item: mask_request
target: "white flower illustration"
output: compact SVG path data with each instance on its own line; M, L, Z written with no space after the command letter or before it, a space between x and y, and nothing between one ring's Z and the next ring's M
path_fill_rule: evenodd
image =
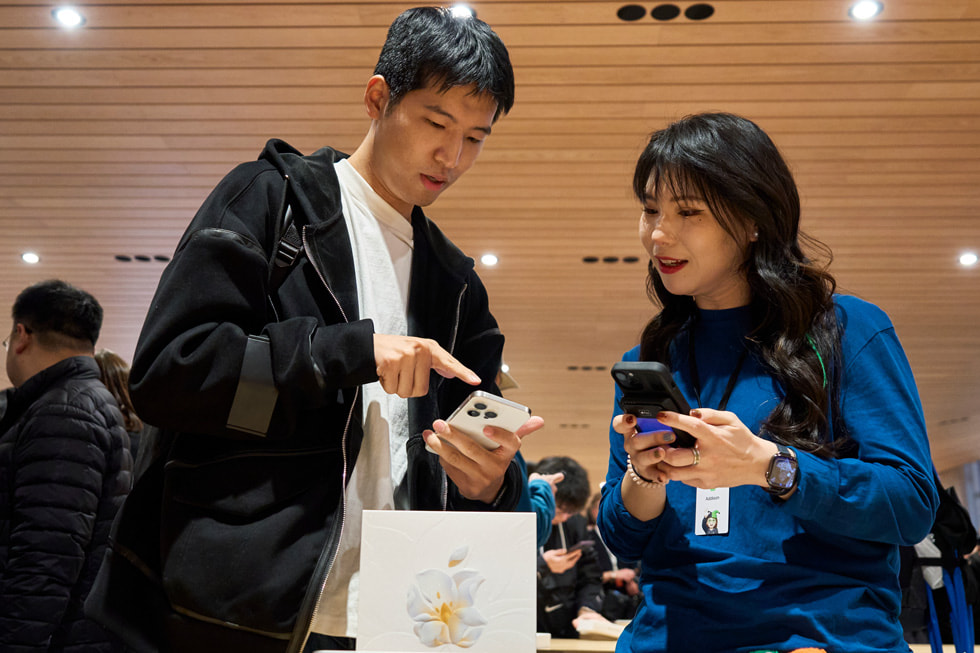
M472 646L480 636L487 622L474 606L476 592L485 579L473 569L462 569L451 577L445 572L435 569L429 569L416 574L417 584L409 588L407 603L408 614L415 621L414 632L424 646L433 647L451 644L464 648ZM454 567L462 563L468 551L468 547L461 547L451 554L448 567Z

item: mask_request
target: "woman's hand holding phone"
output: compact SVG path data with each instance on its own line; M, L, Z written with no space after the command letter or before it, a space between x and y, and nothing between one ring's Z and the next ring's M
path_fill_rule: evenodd
M625 413L614 417L612 426L614 430L624 436L624 449L636 474L644 478L663 485L670 479L657 467L665 458L668 452L685 452L690 457L690 451L685 449L675 449L667 445L674 441L674 433L668 430L642 434L637 431L637 417L631 414ZM629 474L625 474L619 486L625 507L636 518L645 521L658 517L663 511L666 500L666 493L662 485L656 486L642 486L633 480Z
M668 367L656 361L622 361L613 365L611 373L620 391L619 406L626 413L655 422L654 417L665 411L671 411L687 415L691 410L685 398L675 383ZM690 434L679 428L673 427L675 439L671 441L670 446L679 447L693 447L696 441ZM667 429L672 427L660 425Z
M642 477L660 483L666 483L669 479L657 468L658 464L664 461L670 448L676 437L673 431L668 427L651 431L640 431L638 418L631 414L625 413L615 417L613 421L613 429L624 436L624 448L636 473Z
M698 444L698 464L692 464L689 450L685 461L680 450L666 458L656 466L669 480L679 481L694 487L707 488L752 485L767 487L766 472L777 447L774 443L755 434L732 412L700 407L689 414L665 413L662 419L674 428L682 428L696 436Z

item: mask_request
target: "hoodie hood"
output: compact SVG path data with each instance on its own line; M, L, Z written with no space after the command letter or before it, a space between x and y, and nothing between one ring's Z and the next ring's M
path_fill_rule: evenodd
M314 225L343 216L339 182L333 166L338 161L350 155L325 146L307 157L281 139L270 139L258 158L270 162L284 176L288 176L294 212L300 210L305 218L299 223ZM461 282L465 282L467 275L475 266L474 261L455 246L432 221L427 218L421 208L415 206L412 215L413 235L417 254L430 255L440 262L446 273ZM429 245L420 248L420 242Z

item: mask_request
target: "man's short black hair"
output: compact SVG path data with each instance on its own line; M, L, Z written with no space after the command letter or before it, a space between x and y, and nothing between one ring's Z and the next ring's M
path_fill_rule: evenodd
M563 511L575 513L582 511L591 495L591 490L586 470L574 459L564 456L552 456L541 459L538 464L536 472L543 475L553 474L559 472L564 472L564 479L556 484L555 498L556 506Z
M92 295L61 280L46 280L28 287L19 294L13 306L12 315L14 323L21 323L31 332L36 334L40 342L47 347L68 347L73 348L94 346L99 336L103 318L103 308Z
M484 22L474 17L460 17L453 14L451 9L439 7L416 7L405 11L397 17L391 25L374 72L384 78L389 88L389 111L409 92L435 85L443 92L462 86L475 86L475 94L487 93L496 100L497 106L494 121L511 109L514 102L514 76L507 49L497 34Z

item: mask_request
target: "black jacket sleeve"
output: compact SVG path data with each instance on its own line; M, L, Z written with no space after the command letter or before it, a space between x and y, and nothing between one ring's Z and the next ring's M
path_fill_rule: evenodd
M93 537L106 467L106 432L96 422L96 418L70 406L49 404L36 411L22 426L11 462L12 475L11 492L12 500L8 555L0 571L0 650L47 650L50 639L63 620L73 598L72 593L85 564L87 551L93 546Z
M373 351L373 327L370 321L326 321L313 315L276 320L268 297L269 259L284 188L282 175L268 163L256 162L239 166L217 186L196 215L161 278L138 343L131 372L131 395L142 419L161 428L241 438L245 434L228 428L229 418L246 368L252 368L252 385L261 393L270 391L278 412L316 409L326 402L330 391L376 379ZM293 420L276 412L275 424L291 424Z

